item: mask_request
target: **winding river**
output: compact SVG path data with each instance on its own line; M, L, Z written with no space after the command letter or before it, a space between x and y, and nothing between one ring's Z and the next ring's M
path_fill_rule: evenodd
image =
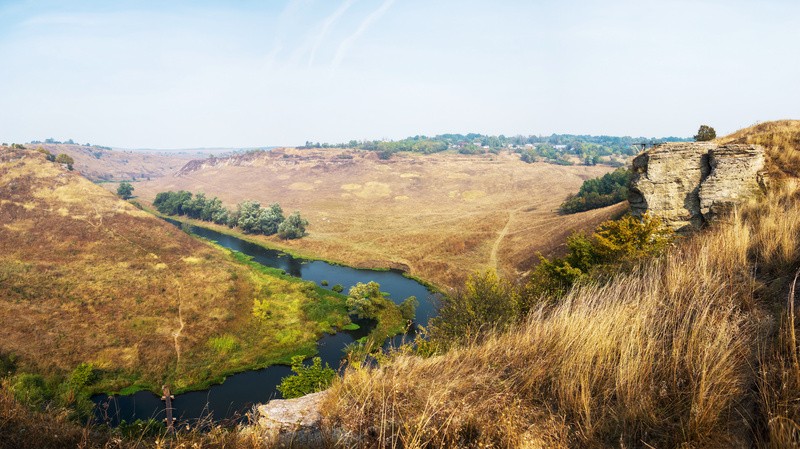
M191 226L190 232L198 236L215 241L223 247L249 255L255 261L264 265L284 270L287 274L320 284L324 280L329 282L328 289L337 284L343 285L346 291L358 282L376 281L391 299L398 303L410 296L416 296L419 301L415 323L426 324L435 313L434 299L431 291L423 285L406 277L399 271L379 271L353 268L320 261L296 258L277 250L271 250L235 237L202 227ZM206 390L188 392L176 396L173 407L180 423L186 423L209 417L215 421L238 420L256 403L262 403L281 396L276 388L283 377L291 374L290 367L282 365L274 365L263 369L243 372L229 376L222 384L215 385ZM94 395L92 399L97 405L97 416L101 420L114 426L123 420L131 422L137 419L164 419L164 405L159 396L147 391L141 391L131 395L121 396ZM343 331L333 335L326 335L318 341L319 356L332 367L340 367L344 347L369 333L369 323L363 321L361 329L354 331ZM167 220L173 224L180 225L177 221Z

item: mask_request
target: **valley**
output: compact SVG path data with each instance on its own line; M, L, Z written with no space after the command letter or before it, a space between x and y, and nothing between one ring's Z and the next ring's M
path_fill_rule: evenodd
M309 221L308 235L298 240L281 240L276 237L246 236L249 240L305 257L324 259L355 267L400 269L442 288L457 288L472 271L494 270L511 277L520 276L538 262L537 251L547 256L563 252L565 238L574 232L593 228L596 224L623 210L622 204L572 215L558 215L557 208L568 194L576 192L584 180L596 177L612 170L609 166L561 166L540 162L529 164L519 161L519 155L509 152L481 155L396 153L388 160L381 160L374 152L342 149L285 149L262 152L252 152L225 158L210 158L192 161L174 174L133 183L137 200L147 203L152 201L157 193L170 190L186 190L219 197L228 207L250 199L266 204L279 201L287 213L298 209ZM201 224L223 232L230 232L224 226ZM110 183L103 186L113 191L117 185Z

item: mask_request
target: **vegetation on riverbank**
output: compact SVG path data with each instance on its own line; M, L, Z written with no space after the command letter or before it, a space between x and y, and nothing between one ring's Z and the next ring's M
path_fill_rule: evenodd
M278 235L281 239L298 239L305 235L308 221L302 218L297 211L285 218L282 208L276 202L263 209L258 201L245 201L238 204L235 210L230 210L224 207L219 199L215 197L207 199L204 193L193 194L187 191L169 192L158 192L152 205L162 214L173 216L185 216L206 222L212 222L219 225L226 225L230 228L237 228L246 234Z
M558 301L543 301L521 320L498 328L489 323L474 336L443 353L405 350L380 367L350 366L342 379L335 383L324 410L330 423L365 437L364 445L416 447L795 447L800 441L800 364L800 348L796 336L800 322L794 289L800 264L800 180L786 179L774 182L766 198L752 201L710 228L665 248L665 253L581 280ZM799 141L792 146L770 148L770 159L775 162L800 149ZM513 289L488 281L500 301L514 301ZM785 173L785 165L770 168Z
M293 355L314 355L316 340L324 333L349 324L344 297L301 280L257 269L239 256L203 242L121 200L73 172L47 161L44 155L34 151L4 148L0 156L0 188L4 193L0 213L5 217L0 232L0 315L0 352L16 356L15 382L22 388L45 386L54 398L75 368L87 363L93 367L93 380L82 387L84 393L145 390L158 391L162 383L169 383L176 392L205 387L233 372L291 361ZM262 315L254 314L255 300Z
M235 228L230 228L226 226L189 218L185 216L169 216L147 207L142 207L142 209L157 216L179 222L183 225L189 225L212 230L257 245L266 249L279 251L295 258L313 261L321 261L331 265L347 266L359 269L381 272L385 272L393 269L383 266L352 266L341 260L323 258L301 249L285 245L285 241L270 239L266 236L245 234ZM424 286L433 293L440 293L445 290L436 284L404 271L397 270L405 277L414 281ZM336 291L337 284L331 290ZM336 293L343 293L343 289Z

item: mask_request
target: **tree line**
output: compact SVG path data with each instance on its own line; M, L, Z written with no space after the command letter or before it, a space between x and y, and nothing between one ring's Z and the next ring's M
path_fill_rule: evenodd
M204 193L194 194L190 192L181 190L176 192L172 191L158 193L153 203L154 207L162 214L183 216L239 229L246 234L278 235L282 239L295 239L303 237L306 233L306 228L308 221L301 217L298 211L285 217L281 206L275 202L264 208L258 201L245 201L238 204L235 209L227 209L217 197L207 198Z
M606 174L599 178L595 178L584 181L577 194L568 196L566 200L560 205L559 210L562 214L570 214L589 210L604 207L626 200L628 193L628 188L631 178L631 171L626 168L619 168L614 171Z
M662 142L691 141L690 138L669 137L661 138L602 136L563 134L553 134L548 136L524 135L509 136L469 133L467 134L443 134L432 136L419 135L395 141L391 140L355 140L334 144L307 141L301 148L351 148L377 152L380 157L386 159L396 152L411 152L428 154L451 150L464 154L473 154L496 153L501 149L510 149L520 154L522 160L527 162L542 161L565 165L573 165L568 157L578 157L583 164L593 165L599 162L601 157L616 156L633 156L639 151L638 144L650 144Z

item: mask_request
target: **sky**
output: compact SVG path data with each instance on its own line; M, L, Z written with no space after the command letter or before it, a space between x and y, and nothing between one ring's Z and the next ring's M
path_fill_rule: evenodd
M51 138L126 148L259 147L370 139L399 139L407 136L452 133L547 135L554 133L689 137L703 124L712 125L720 135L763 121L800 117L800 3L795 0L606 0L602 1L540 0L327 0L239 1L55 0L23 1L0 0L0 141L11 143Z

